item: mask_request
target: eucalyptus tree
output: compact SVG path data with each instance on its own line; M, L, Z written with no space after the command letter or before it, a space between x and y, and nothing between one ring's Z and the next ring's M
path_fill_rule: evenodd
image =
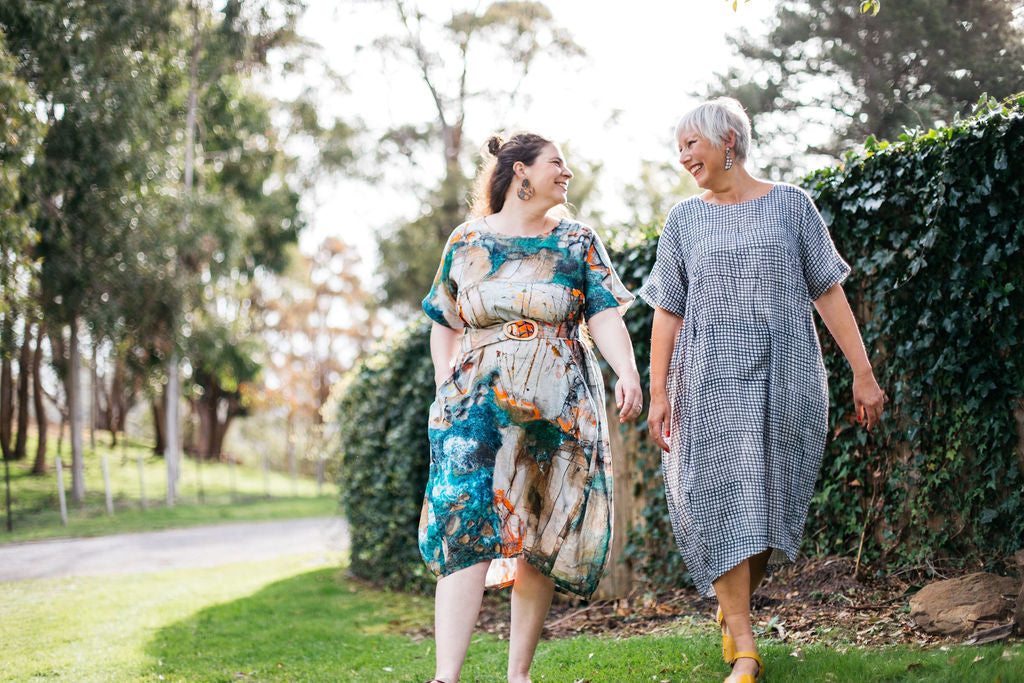
M18 76L15 61L8 51L4 34L0 30L0 320L0 431L0 448L4 461L7 530L12 529L9 459L24 455L24 440L27 427L27 382L30 365L25 363L25 350L30 348L31 324L23 322L18 388L18 440L12 451L10 442L13 401L11 368L14 345L14 319L25 306L27 298L21 275L30 272L31 262L26 258L33 236L31 223L34 206L25 197L22 188L24 171L35 150L41 127L34 113L33 100L28 84Z
M45 117L47 128L38 153L31 161L32 198L38 210L34 225L39 238L32 255L40 261L38 283L43 314L52 338L66 340L67 360L54 359L66 386L70 414L72 455L72 498L82 500L84 492L80 413L80 324L94 316L110 292L123 235L137 229L135 205L122 200L136 193L152 170L152 129L162 109L160 45L168 33L172 1L123 0L101 3L66 0L45 3L9 0L0 5L0 25L17 60L19 76L29 84L34 96L34 109Z
M540 2L494 2L484 6L450 11L443 19L430 15L411 0L383 0L395 12L395 32L380 37L373 43L377 49L414 69L434 106L433 119L403 122L382 134L379 150L388 158L412 157L425 149L440 154L442 165L439 185L428 193L425 211L415 220L398 225L393 232L379 239L380 271L384 276L387 304L416 304L429 286L440 250L451 231L465 216L468 185L464 135L468 109L472 102L489 101L496 111L513 106L531 69L540 58L559 59L583 55L583 50L555 20L549 9Z
M181 170L181 196L184 209L178 230L182 234L197 233L197 218L202 228L216 227L201 221L200 210L211 213L200 204L210 204L215 197L197 184L198 167L208 161L211 169L225 162L217 155L238 156L256 153L260 148L204 146L198 134L209 127L205 125L210 109L207 105L217 92L226 92L223 86L266 66L269 52L297 40L295 25L304 7L300 0L229 0L219 5L199 0L185 0L178 16L182 19L181 63L188 65L184 91ZM193 294L210 275L200 249L182 249L177 253L174 272L193 295L170 319L170 352L167 358L167 387L163 402L166 410L165 455L168 471L167 502L172 505L175 499L180 448L179 389L179 351L181 327L187 323L188 311L202 303ZM254 239L274 242L277 232L294 237L296 228L285 224L280 232L264 222L253 233ZM215 249L207 250L212 255L225 253ZM249 215L259 217L261 213L255 212ZM236 225L229 222L224 228Z
M238 74L226 74L205 90L201 120L202 133L197 141L194 194L190 203L189 230L197 236L187 255L187 268L195 274L187 307L183 309L183 336L180 344L192 370L184 391L199 422L196 442L187 446L200 458L219 458L224 435L231 420L245 411L245 386L258 380L264 354L258 337L263 306L253 282L263 273L280 271L287 263L287 254L305 223L298 208L301 195L291 172L296 162L283 150L283 141L272 120L273 105Z
M31 224L34 207L26 198L23 189L25 171L38 143L41 125L34 113L34 101L28 85L17 73L15 61L8 51L5 37L0 32L0 320L0 431L0 448L5 459L24 457L24 438L27 414L22 396L28 388L24 362L25 349L30 349L31 325L22 322L22 336L18 380L18 443L12 448L11 440L13 412L15 408L12 365L19 348L15 324L24 314L28 301L26 284L32 265L27 255L35 236Z
M772 165L783 171L793 165L790 157L796 157L798 166L809 155L817 155L816 164L838 156L870 135L894 140L908 128L928 128L952 121L956 115L966 113L983 93L999 99L1024 89L1024 3L1019 0L969 0L962 2L915 0L883 3L881 13L865 12L850 0L789 0L780 3L772 27L763 38L743 34L728 39L745 61L719 77L710 93L736 95L752 115L756 136L771 145Z

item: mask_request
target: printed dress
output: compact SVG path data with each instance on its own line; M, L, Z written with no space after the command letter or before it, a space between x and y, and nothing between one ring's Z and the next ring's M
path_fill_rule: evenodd
M553 230L535 237L516 237L490 231L481 220L460 225L449 237L436 278L422 308L433 321L454 329L465 329L452 376L440 385L429 415L430 469L419 529L419 550L431 570L439 577L490 559L487 583L491 588L511 583L515 557L522 557L553 580L557 589L588 597L594 592L605 566L611 542L612 475L602 378L591 349L577 338L580 322L607 308L627 305L634 299L619 280L597 235L585 225L563 219Z
M659 242L655 268L639 294L647 301L685 319L670 364L666 386L671 408L670 453L664 453L662 463L668 506L677 543L694 583L702 595L713 596L712 582L744 559L772 547L771 565L795 560L825 443L828 405L827 379L812 313L812 301L846 277L850 269L837 252L822 219L807 194L797 187L779 184L762 197L733 205L711 205L696 197L678 203L670 213Z

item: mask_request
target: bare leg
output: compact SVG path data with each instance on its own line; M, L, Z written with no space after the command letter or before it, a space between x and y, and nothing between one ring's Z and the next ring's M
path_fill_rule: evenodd
M765 577L768 562L773 550L769 548L764 551L748 558L750 575L750 591L751 597Z
M734 638L736 652L747 651L756 651L750 620L750 597L763 578L771 550L769 549L741 562L716 580L713 585L721 608L724 613L728 631ZM758 666L755 660L747 658L741 658L734 661L733 675L756 674Z
M547 613L549 609L554 590L554 582L524 560L520 559L517 564L516 575L511 601L510 648L508 666L508 682L513 683L526 683L530 681L529 672Z
M435 593L435 628L436 670L434 678L450 683L458 681L481 605L485 580L489 562L483 561L439 579Z

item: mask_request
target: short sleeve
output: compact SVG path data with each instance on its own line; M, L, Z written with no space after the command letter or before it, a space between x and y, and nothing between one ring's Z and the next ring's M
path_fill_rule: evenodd
M664 309L680 317L684 317L688 290L688 280L680 247L681 243L681 226L675 211L672 211L658 240L655 264L639 294L648 304Z
M591 240L586 257L584 298L585 302L584 316L588 321L592 316L606 309L621 306L624 310L636 299L623 284L613 269L610 258L597 233L590 229Z
M422 309L431 320L452 329L461 329L466 326L460 315L457 302L458 286L451 277L451 272L454 255L461 240L461 229L456 229L449 237L444 249L440 264L429 292L422 302Z
M826 226L820 214L809 197L801 191L805 204L800 229L800 255L803 272L809 295L812 301L817 299L834 285L843 282L852 270L838 252Z

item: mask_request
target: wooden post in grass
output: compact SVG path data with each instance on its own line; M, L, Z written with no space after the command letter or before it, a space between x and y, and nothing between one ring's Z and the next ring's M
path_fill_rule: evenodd
M9 461L5 454L4 459L3 457L4 462L6 489L6 527L8 532L13 531L12 511L11 490L9 468Z
M110 482L108 460L106 453L101 455L101 461L104 484L106 508L108 515L113 515L114 513L112 498L112 494Z
M201 465L203 458L201 454L197 454L196 459L196 472L199 504L203 504L205 501L205 495L202 478Z
M290 474L292 489L293 498L298 496L297 479L297 459L292 452L290 459Z
M231 500L233 503L236 499L236 482L235 461L234 457L230 456L228 457L230 488Z
M321 457L317 462L317 475L316 479L317 485L317 495L322 497L322 493L325 470L325 459Z
M67 513L66 496L64 484L63 469L61 457L57 455L56 460L57 482L59 503L62 525L67 526L68 524Z
M139 480L139 484L141 507L143 511L147 510L147 501L145 489L144 474L144 466L142 453L140 453L137 457Z
M263 467L264 483L265 497L270 498L269 467L269 454L265 453L263 457Z

